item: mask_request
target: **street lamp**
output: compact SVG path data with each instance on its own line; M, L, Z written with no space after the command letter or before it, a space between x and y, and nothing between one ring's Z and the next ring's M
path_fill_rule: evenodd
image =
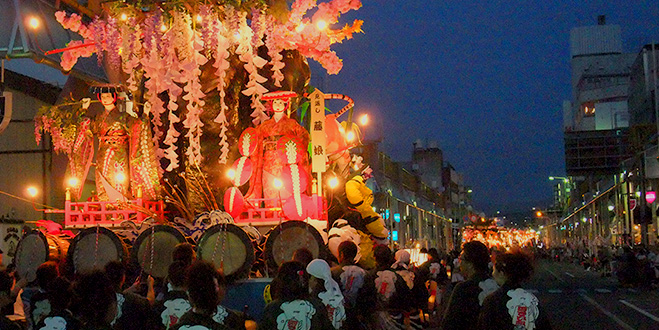
M332 177L332 178L328 180L328 184L331 189L332 189L336 188L339 184L338 178L336 177Z
M29 18L28 21L29 26L33 29L35 29L39 28L40 24L40 21L37 17L33 16Z
M35 198L38 194L38 189L36 187L32 186L31 186L27 188L27 192L28 194L31 198Z
M569 182L569 178L557 176L549 176L549 180L553 181L556 180L562 180L566 183Z

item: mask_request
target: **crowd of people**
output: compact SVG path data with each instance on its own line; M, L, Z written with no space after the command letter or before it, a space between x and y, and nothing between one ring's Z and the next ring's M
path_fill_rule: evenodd
M578 264L588 271L598 272L602 276L606 277L611 276L616 276L621 285L631 287L637 286L650 287L659 287L659 251L653 246L649 248L642 245L630 246L632 245L612 245L614 246L600 245L590 246L584 242L577 244L568 244L552 248L544 253L545 257L550 258L555 261Z
M196 259L194 247L187 243L179 244L174 251L167 278L162 282L149 276L140 276L130 285L125 282L130 272L122 262L109 262L104 269L70 278L56 262L47 262L38 267L35 280L16 279L6 270L0 271L0 305L4 315L24 314L24 322L13 322L6 316L0 317L0 329L68 330L73 329L149 329L200 330L211 329L308 330L356 329L550 329L547 319L533 294L520 287L530 277L533 269L530 258L522 253L498 253L493 260L489 249L482 242L474 241L464 243L461 253L443 254L434 248L427 250L428 260L419 266L411 262L410 253L405 250L393 251L385 245L375 246L374 253L376 265L373 269L362 268L358 262L358 248L351 240L339 244L337 260L314 259L307 249L296 250L291 261L282 263L264 295L267 305L258 321L246 313L226 308L224 303L228 285L222 273L211 263Z

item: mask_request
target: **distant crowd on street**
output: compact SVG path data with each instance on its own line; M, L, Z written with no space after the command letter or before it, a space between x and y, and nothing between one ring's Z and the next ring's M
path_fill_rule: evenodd
M546 250L542 250L541 255L546 258L550 258L555 261L579 264L586 270L596 272L605 277L615 276L623 287L639 287L654 288L659 287L659 249L655 246L647 247L643 245L590 245L584 241L569 243Z

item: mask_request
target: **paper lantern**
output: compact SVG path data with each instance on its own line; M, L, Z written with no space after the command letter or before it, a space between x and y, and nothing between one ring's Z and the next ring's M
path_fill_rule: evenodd
M241 186L245 184L249 180L253 173L254 168L251 160L244 156L235 161L231 168L233 177L231 179L234 186Z
M305 193L308 185L308 175L306 171L303 167L293 164L284 167L282 171L282 179L284 187L286 190L294 194L299 192L300 193Z
M258 141L257 136L257 132L255 128L251 127L245 129L241 135L239 139L238 144L239 148L238 148L241 155L247 157L251 156L255 152L257 145Z
M316 200L311 196L301 195L299 199L297 199L293 196L291 196L284 201L282 206L284 214L288 219L293 220L303 220L310 217L314 217L318 213Z
M307 155L305 151L306 147L298 137L289 136L285 136L278 141L277 146L278 150L283 151L283 159L284 163L289 164L293 164L300 163Z
M231 187L225 191L224 198L224 205L225 211L229 213L234 219L239 217L239 215L243 212L245 204L244 196L238 188L234 187Z

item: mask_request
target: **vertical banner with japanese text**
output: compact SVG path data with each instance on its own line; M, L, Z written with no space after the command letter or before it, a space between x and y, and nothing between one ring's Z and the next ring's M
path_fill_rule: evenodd
M312 172L317 173L324 173L326 169L327 158L326 153L325 113L324 95L320 90L316 89L310 96L310 107L311 111L310 122L310 136L312 147L311 151L312 161Z

